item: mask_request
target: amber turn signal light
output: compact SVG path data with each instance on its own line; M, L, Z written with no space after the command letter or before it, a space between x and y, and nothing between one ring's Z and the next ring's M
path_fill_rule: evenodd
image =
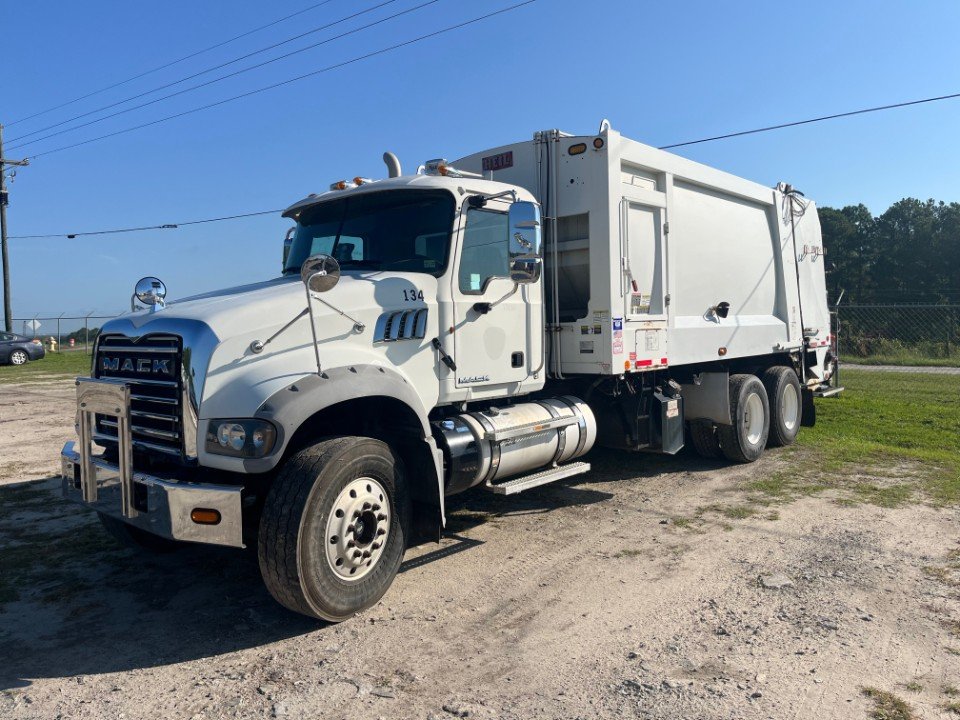
M221 514L218 510L203 508L194 508L191 512L190 516L192 521L195 523L205 525L216 525L220 523L221 519Z

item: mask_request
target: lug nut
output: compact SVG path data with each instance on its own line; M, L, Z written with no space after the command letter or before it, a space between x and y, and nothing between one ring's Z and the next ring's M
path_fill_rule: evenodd
M362 551L356 550L353 554L354 559L358 559L362 557L363 555Z
M367 510L370 509L371 505L369 502L364 502L362 508L363 510Z
M362 553L362 557L365 559L371 557L371 553L369 551L365 551Z
M388 517L384 514L383 513L379 513L376 517L377 520L380 521L384 520Z
M378 528L377 531L377 535L380 536L381 536L386 534L386 530L383 528Z
M379 549L381 546L381 544L379 543L373 543L371 547L372 547L373 550Z
M354 524L349 524L347 527L347 532L354 532L355 528Z
M378 504L373 504L371 509L374 511L379 511L381 508L382 507Z
M350 548L355 547L355 543L353 540L349 540L346 545L347 548Z

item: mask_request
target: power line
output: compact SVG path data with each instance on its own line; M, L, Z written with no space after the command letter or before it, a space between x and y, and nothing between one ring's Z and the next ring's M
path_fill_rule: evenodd
M306 51L369 28L439 1L434 0L361 27L277 57L222 76L214 79L108 115L25 142L20 142L26 138L129 102L174 86L265 52L371 12L393 3L398 0L386 0L379 4L299 34L290 38L219 64L149 90L75 116L68 119L25 134L13 139L11 149L18 148L66 133L71 132L156 103L253 70Z
M520 3L468 21L357 58L238 96L139 126L36 155L48 154L144 127L270 89L383 53L504 13L532 3L537 0L527 0ZM960 98L960 93L951 94L881 106L786 123L662 146L658 149L667 149L742 136L834 119L950 99ZM178 228L184 226L278 213L282 209L277 209L249 213L159 225L74 233L64 233L10 236L10 239L35 239L64 238Z
M829 120L899 108L952 99L960 98L960 93L951 94L873 107L801 120L774 125L748 130L735 132L699 139L660 146L659 149L670 149L737 137L755 134Z
M158 119L64 146L33 154L30 159L59 152L155 125L277 88L311 77L325 73L408 46L463 28L533 3L538 0L523 0L523 1L477 17L377 50L313 71L218 101L167 116Z
M308 7L213 45L148 70L113 84L104 87L60 104L7 123L7 127L32 119L102 93L180 63L228 44L307 12L329 3L334 0L324 0Z
M155 230L177 229L181 227L272 214L280 213L282 209L268 210L218 217L164 224L93 231L69 233L43 234L10 236L9 239L41 239L64 238L73 239L78 237L137 232Z

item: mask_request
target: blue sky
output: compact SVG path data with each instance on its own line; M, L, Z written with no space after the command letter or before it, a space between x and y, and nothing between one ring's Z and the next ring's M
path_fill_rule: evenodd
M627 137L658 145L824 114L960 91L959 2L760 3L539 0L534 4L458 31L221 107L37 159L11 185L10 235L149 225L281 207L342 177L385 175L380 156L387 148L397 153L408 172L432 156L452 158L555 127L578 133L593 132L604 116ZM134 3L102 0L16 3L8 0L0 8L5 63L0 78L0 116L8 148L25 133L172 81L384 1L338 0L191 60L42 117L8 126L18 119L310 6L311 0ZM960 99L681 149L689 157L768 185L787 179L823 206L865 202L877 214L902 196L960 200ZM179 229L73 239L10 240L14 316L124 310L136 279L151 273L165 279L172 297L270 277L278 273L286 220L272 216ZM351 58L511 4L515 0L442 0L408 15L230 80L70 133L6 153L13 158L82 140L227 97ZM425 0L398 0L338 28L351 28L419 4ZM230 68L242 67L337 33L330 29Z

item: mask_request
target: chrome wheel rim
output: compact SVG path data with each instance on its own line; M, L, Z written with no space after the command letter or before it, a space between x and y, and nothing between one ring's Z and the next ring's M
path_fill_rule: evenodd
M799 414L800 404L797 389L792 385L789 384L784 387L781 397L781 418L783 425L786 430L791 431L796 427L799 421Z
M757 445L762 435L764 420L764 410L762 401L760 397L757 393L751 393L746 400L744 414L744 425L748 442L752 445Z
M341 579L347 581L357 581L369 574L376 566L382 555L390 534L390 506L387 492L377 480L369 477L361 477L351 482L340 492L331 509L326 525L326 534L324 540L327 561L332 571Z
M26 354L21 351L15 351L11 356L11 361L13 365L22 365L26 363L27 359Z

